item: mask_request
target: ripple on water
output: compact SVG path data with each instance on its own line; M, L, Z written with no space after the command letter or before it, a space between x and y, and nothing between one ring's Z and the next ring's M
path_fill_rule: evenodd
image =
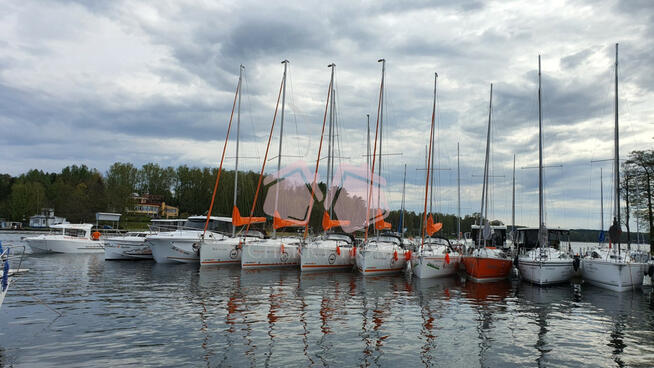
M304 274L292 269L245 271L238 267L202 268L192 265L163 265L150 262L104 262L101 255L49 255L27 257L24 266L33 270L19 278L8 294L0 313L4 324L0 330L1 363L17 366L195 366L199 365L304 366L516 366L647 366L654 362L654 317L651 308L651 287L632 293L617 294L585 285L569 285L541 288L516 281L485 284L476 284L459 277L431 280L410 279L404 276L366 277L350 272ZM32 294L64 315L60 316L33 299Z

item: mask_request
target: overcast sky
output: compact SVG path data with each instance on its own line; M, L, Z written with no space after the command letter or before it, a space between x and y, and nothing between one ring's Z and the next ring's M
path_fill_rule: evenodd
M407 208L420 209L424 191L424 155L431 115L434 72L438 72L438 164L441 168L435 206L440 211L456 213L456 146L460 142L462 213L479 211L490 83L494 83L491 206L492 215L510 224L512 159L516 155L516 223L537 226L537 169L538 152L537 56L542 55L544 150L545 174L547 225L599 229L600 167L604 167L605 208L610 208L611 162L590 162L613 157L613 90L615 43L620 42L620 141L622 158L635 149L651 149L654 145L654 2L650 1L428 1L368 1L357 5L350 1L305 1L281 5L268 1L213 2L53 1L8 0L0 3L0 171L16 175L33 168L54 172L73 164L85 164L105 172L114 161L167 165L217 166L241 63L246 67L242 104L242 157L242 166L257 170L260 166L282 74L282 59L290 60L283 154L315 161L329 76L328 63L335 63L340 150L343 162L364 163L367 112L374 127L381 67L377 59L386 58L386 101L384 119L384 152L403 154L383 158L382 174L389 181L388 196L392 207L400 207L403 164L407 164Z

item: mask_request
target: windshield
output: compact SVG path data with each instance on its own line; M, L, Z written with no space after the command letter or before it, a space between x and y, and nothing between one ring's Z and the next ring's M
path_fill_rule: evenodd
M231 232L231 222L218 221L211 219L209 222L208 231L221 232ZM184 225L184 229L191 230L203 230L205 225L206 219L188 219Z

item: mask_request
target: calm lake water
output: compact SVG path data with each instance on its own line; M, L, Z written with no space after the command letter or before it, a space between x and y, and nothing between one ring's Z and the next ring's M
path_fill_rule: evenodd
M650 284L632 292L616 293L584 284L573 283L541 289L517 280L488 284L467 283L463 278L420 280L402 275L368 278L352 272L304 274L295 269L243 271L238 267L204 268L188 265L163 265L152 262L105 262L102 254L27 256L22 267L31 269L16 280L0 309L0 365L21 367L64 366L104 367L111 366L361 366L512 367L537 366L602 367L613 366L654 367L654 301ZM17 243L16 235L0 234L0 240ZM63 315L60 316L35 300L34 296Z

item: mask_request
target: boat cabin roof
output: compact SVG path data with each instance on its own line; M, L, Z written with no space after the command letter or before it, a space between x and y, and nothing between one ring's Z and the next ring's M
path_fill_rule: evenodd
M211 216L210 219L212 221L223 222L227 222L231 223L232 222L232 218L231 217L227 217ZM206 221L207 216L189 216L187 220L190 221Z
M492 225L489 227L493 230L506 230L507 228L507 226L505 225ZM473 229L478 229L481 227L478 225L472 224L471 227Z
M51 225L50 228L59 229L75 229L79 230L90 231L94 225L92 224L57 224L55 225Z
M564 228L547 228L547 231L550 232L568 232L571 230ZM527 227L523 228L516 228L516 231L537 231L540 229L537 227Z

